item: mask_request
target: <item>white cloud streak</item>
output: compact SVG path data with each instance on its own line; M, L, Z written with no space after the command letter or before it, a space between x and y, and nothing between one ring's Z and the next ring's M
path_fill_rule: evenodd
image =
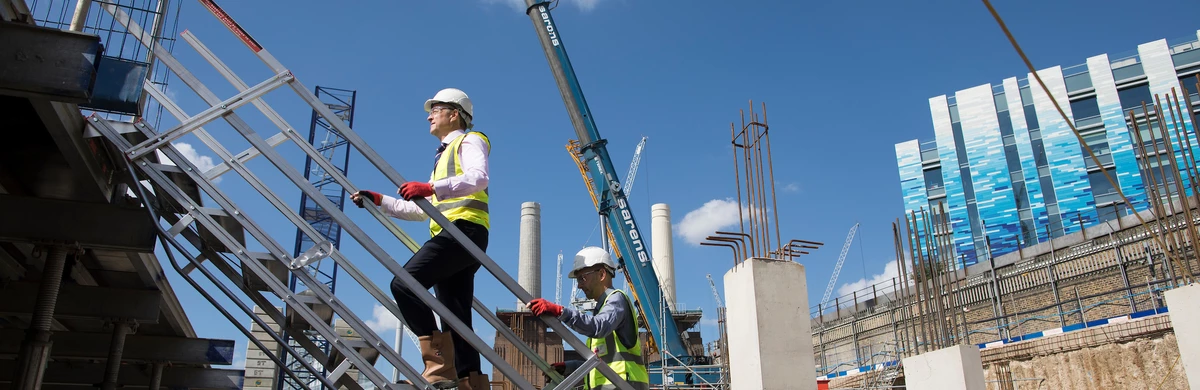
M714 235L716 231L735 226L739 223L739 219L748 220L752 217L751 211L758 208L741 206L734 200L730 198L724 199L714 199L707 202L700 207L687 213L680 222L672 226L675 234L691 244L698 245L705 240L706 236Z
M836 290L835 295L830 297L831 301L835 297L850 294L855 291L868 288L872 285L890 281L890 279L899 276L899 270L894 260L886 263L882 273L873 275L870 280L861 277L858 281L843 284Z
M214 159L212 157L202 154L194 147L188 143L179 142L172 145L201 172L206 172L216 166ZM156 151L164 165L177 165L177 163L171 160L164 154L160 151ZM218 184L222 178L218 177L213 182Z
M723 228L737 224L739 220L739 206L737 202L731 199L715 199L707 202L699 208L688 212L678 224L674 224L673 229L679 237L694 245L699 245L706 237ZM747 209L743 207L741 215L746 214Z
M372 317L365 322L373 330L379 334L394 332L399 325L399 320L389 311L381 305L374 304Z

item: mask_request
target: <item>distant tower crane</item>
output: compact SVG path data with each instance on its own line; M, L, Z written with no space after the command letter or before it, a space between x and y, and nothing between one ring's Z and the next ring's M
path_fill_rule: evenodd
M820 303L824 307L823 305L828 302L837 280L845 259L854 237L859 224L857 223L850 228L850 229L832 274Z
M641 157L647 138L648 137L643 136L635 149L635 152L632 158L629 170L624 183L623 191L628 195L631 191L632 187L640 161Z
M644 135L637 145L622 189L627 196L630 192L637 172L647 139ZM598 202L591 187L595 184L587 174L587 168L581 159L581 154L579 150L579 145L575 140L570 140L566 147L570 152L580 171L583 176L593 200L594 204L599 207ZM603 229L602 232L606 239L601 239L601 247L606 250L611 250L615 245L610 246L611 234L604 219L602 217L599 223ZM571 291L571 304L577 304L587 300L577 299L578 291L576 282L573 279ZM562 274L560 269L556 278L561 280ZM556 279L556 285L561 287L561 281ZM561 253L559 261L561 266Z

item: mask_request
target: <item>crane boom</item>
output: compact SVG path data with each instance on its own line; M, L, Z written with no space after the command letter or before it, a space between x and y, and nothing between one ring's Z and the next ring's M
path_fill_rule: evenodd
M532 22L575 131L583 156L595 185L593 191L599 192L599 213L606 218L617 245L615 249L620 263L630 277L630 284L638 293L641 306L661 309L643 312L647 328L659 347L682 364L689 364L693 360L669 308L663 305L664 298L643 235L616 174L615 168L606 148L606 141L600 135L566 51L561 32L556 26L547 7L549 1L525 0L528 15Z
M632 156L630 167L625 180L623 189L626 194L630 193L640 162L641 156L647 139L644 135L636 147L633 157Z
M857 223L851 227L833 271L833 273L822 298L820 302L822 304L828 302L839 275L845 259L856 232L857 228L860 225Z

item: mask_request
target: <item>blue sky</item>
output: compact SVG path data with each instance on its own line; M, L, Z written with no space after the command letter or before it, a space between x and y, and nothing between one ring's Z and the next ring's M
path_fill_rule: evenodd
M731 202L736 190L728 129L750 102L766 102L772 133L778 211L782 237L825 242L824 248L800 259L806 267L808 300L814 305L824 290L848 229L857 222L861 225L838 284L866 285L894 261L890 224L903 213L893 144L933 137L928 98L1028 72L982 3L970 1L880 2L826 2L762 1L745 4L709 1L563 0L553 13L599 128L622 177L640 137L649 137L631 199L643 229L650 229L650 205L667 202L677 225L674 251L678 302L707 313L701 328L706 342L715 339L714 300L705 275L712 274L719 290L732 262L728 249L696 246L694 236L737 225ZM315 85L358 90L355 130L407 179L427 178L436 141L428 134L422 102L443 87L464 89L474 101L476 128L491 138L491 257L516 278L520 203L532 201L542 204L542 297L554 297L555 257L560 251L569 259L582 246L599 244L594 209L577 169L563 146L575 136L529 19L509 0L460 0L452 2L343 2L296 0L284 7L272 2L226 1L219 3L311 90ZM1075 65L1098 53L1126 53L1145 41L1193 36L1200 24L1185 25L1162 16L1197 14L1200 4L1179 0L1139 7L1120 1L1018 1L995 3L1037 68ZM191 30L251 86L271 76L267 68L197 2L184 2L178 30ZM238 177L226 176L218 185L290 252L296 229ZM238 358L244 358L246 340L170 268L167 272L200 336L237 340ZM181 40L173 51L216 94L225 99L237 92ZM276 90L266 100L294 126L307 133L310 111L290 90ZM392 194L396 189L357 152L351 157L349 178L358 186ZM350 207L347 212L401 263L411 254L366 212ZM515 298L483 269L477 276L477 296L491 308L514 308ZM340 281L338 296L366 320L381 324L370 298L347 277ZM346 235L341 250L385 290L391 275ZM300 192L263 158L250 166L289 204L298 204ZM190 115L208 107L174 78L170 90ZM221 121L206 127L235 153L249 145ZM264 138L279 131L251 106L237 110ZM193 147L199 164L216 155L191 135L179 141ZM279 149L295 167L303 168L303 155L287 143ZM401 222L400 226L422 242L426 224ZM483 339L492 341L495 332L485 324L475 326ZM410 342L404 354L413 365L420 362ZM383 339L391 341L394 333L381 327Z

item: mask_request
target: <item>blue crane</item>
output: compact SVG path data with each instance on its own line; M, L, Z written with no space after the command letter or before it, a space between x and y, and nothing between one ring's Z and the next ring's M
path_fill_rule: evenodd
M562 37L550 14L550 1L526 0L527 14L531 19L576 133L583 159L589 167L588 174L592 177L601 215L605 217L615 237L618 260L631 277L630 282L639 299L639 306L651 310L641 310L646 320L646 326L662 354L664 362L674 359L681 365L691 365L694 359L687 348L669 307L664 306L662 290L651 262L651 255L647 249L649 237L644 235L637 224L606 147L606 141L601 137L570 62Z

